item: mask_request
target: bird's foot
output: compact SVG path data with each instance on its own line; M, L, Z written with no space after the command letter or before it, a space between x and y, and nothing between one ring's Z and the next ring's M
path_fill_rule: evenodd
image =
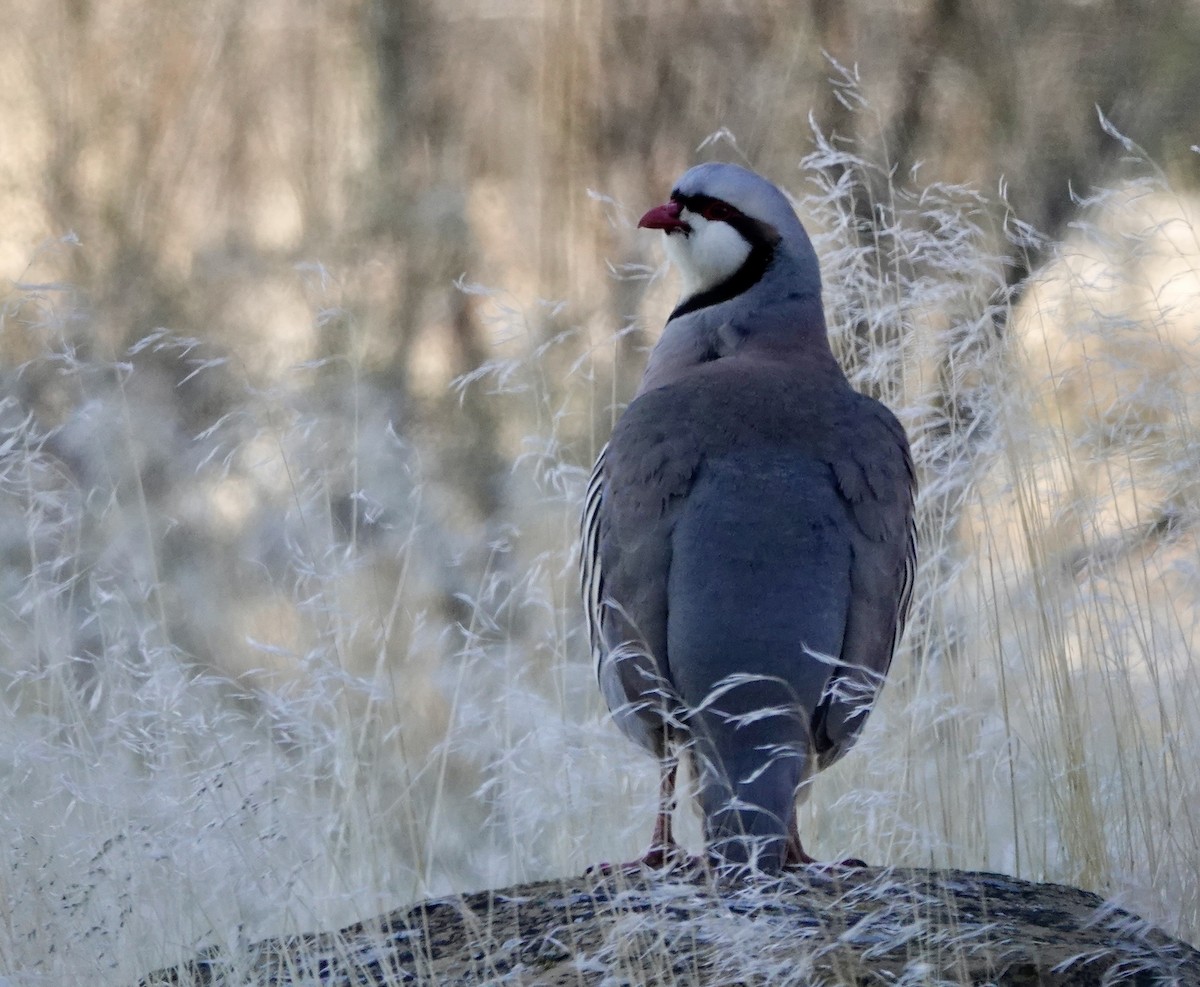
M665 872L679 870L692 870L701 866L702 858L688 853L682 846L673 843L653 845L639 858L625 863L615 864L604 862L592 866L587 869L586 874L592 876L608 877L618 874L629 876L645 871Z
M699 855L691 854L678 844L673 843L665 846L661 845L651 847L638 863L645 869L668 871L679 870L692 870L701 866L703 858Z
M858 869L865 869L869 866L863 861L857 858L847 858L840 861L823 862L818 860L807 853L804 849L798 833L793 823L788 839L784 864L784 870L796 870L806 867L813 867L823 870Z

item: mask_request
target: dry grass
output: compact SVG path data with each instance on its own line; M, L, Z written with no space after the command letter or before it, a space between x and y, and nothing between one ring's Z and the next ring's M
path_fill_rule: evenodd
M4 616L4 901L0 956L12 975L118 983L210 942L234 945L270 933L335 925L421 895L570 872L639 850L651 818L654 768L604 721L581 640L571 557L583 473L579 405L604 404L588 352L566 368L571 387L549 387L573 332L537 347L501 296L482 296L515 352L467 381L524 433L501 499L506 506L477 545L466 542L443 484L347 357L294 368L267 391L239 384L235 355L160 333L109 362L84 356L72 341L89 312L65 287L22 285L6 309L4 331L38 335L43 354L9 373L2 464L6 572L12 601ZM884 392L908 422L921 472L922 567L913 628L859 750L821 780L801 823L821 854L904 864L989 868L1096 888L1193 939L1198 931L1196 782L1187 767L1200 749L1191 716L1197 685L1192 654L1197 592L1188 375L1138 374L1160 365L1165 346L1185 362L1192 341L1180 312L1113 309L1103 287L1130 277L1117 258L1108 277L1078 275L1079 259L1153 203L1135 244L1172 250L1173 278L1196 277L1195 256L1162 239L1166 189L1132 187L1071 242L1014 311L988 309L1002 283L978 194L946 187L895 200L888 225L866 249L853 234L840 190L821 185L829 148L806 165L817 190L800 201L823 253L833 331L861 386ZM185 370L233 397L218 421L180 422L170 392ZM442 581L464 572L464 554L479 559L446 613ZM1068 378L1077 392L1110 395L1098 404L1072 403L1057 388ZM1071 321L1052 310L1047 293L1069 286ZM35 408L23 402L31 380L53 376ZM196 659L201 646L222 658L218 669ZM1003 346L993 332L998 314L1011 326Z
M477 222L478 267L467 252L411 264L403 241L380 240L314 267L303 245L256 266L227 244L207 255L171 223L143 241L174 277L225 288L204 304L134 305L138 268L107 267L110 241L49 240L6 290L0 315L0 573L9 601L0 616L0 976L16 983L123 983L210 944L235 946L272 933L333 927L422 896L563 873L640 852L651 826L655 768L605 721L582 639L572 557L578 505L590 459L635 376L672 293L628 219L660 190L616 165L585 213L585 181L569 211L522 217L501 182L475 181L459 206L449 192L402 215L423 235L452 228L460 207ZM1077 225L1058 243L1022 224L1002 195L936 181L899 184L887 163L793 132L787 149L816 148L797 171L782 173L822 254L833 339L858 385L884 397L908 424L921 473L922 565L910 634L859 749L819 780L801 824L816 853L900 864L989 868L1096 889L1194 942L1200 935L1200 736L1194 651L1200 587L1195 466L1197 207L1132 146L1125 180L1077 207ZM560 255L550 238L528 253L525 223L556 217L562 228L590 231ZM495 290L464 283L446 300L414 295L422 282L495 273ZM133 274L107 297L80 286L92 268ZM1013 290L1004 259L1025 254L1047 263ZM600 254L612 260L611 283L587 280L577 300L562 284L601 272ZM488 345L474 354L454 328L470 317ZM860 194L878 188L876 224L863 227ZM407 336L391 320L410 301L421 315ZM158 156L154 188L171 187L171 159ZM205 62L179 63L182 94ZM351 140L312 166L335 171ZM871 107L844 79L844 98ZM678 162L657 160L664 182ZM553 283L562 302L537 299Z

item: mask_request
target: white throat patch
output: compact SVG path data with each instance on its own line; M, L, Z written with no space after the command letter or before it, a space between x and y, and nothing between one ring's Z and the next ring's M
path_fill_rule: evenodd
M723 282L741 268L751 251L751 246L734 228L722 221L710 221L685 209L680 217L691 227L691 234L675 233L665 235L665 248L669 260L679 269L683 282L680 300L686 300Z

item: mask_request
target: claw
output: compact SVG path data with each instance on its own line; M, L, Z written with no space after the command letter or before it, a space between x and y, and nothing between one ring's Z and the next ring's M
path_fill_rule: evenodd
M589 876L610 877L618 874L632 876L645 871L666 872L678 870L691 870L700 866L701 858L689 853L675 842L665 845L652 845L643 856L634 860L619 864L604 862L589 867L585 873Z
M847 858L840 861L828 862L819 861L805 851L801 842L795 820L793 819L790 826L784 866L784 870L797 870L803 867L812 866L822 869L864 869L868 867L867 863L857 858Z
M688 854L674 839L672 829L672 816L675 800L675 786L678 763L674 758L665 758L661 763L659 806L650 847L641 858L618 865L604 862L589 867L585 872L589 876L610 876L616 874L632 875L644 871L669 871L682 868L690 870L700 866L701 858Z

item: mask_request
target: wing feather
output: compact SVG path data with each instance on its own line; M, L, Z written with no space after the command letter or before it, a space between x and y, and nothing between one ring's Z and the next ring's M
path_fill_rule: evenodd
M583 512L581 517L580 584L591 651L598 672L604 652L601 631L602 602L604 597L604 582L601 564L600 539L601 525L600 521L605 477L605 461L608 448L607 443L601 450L594 465L586 488Z

